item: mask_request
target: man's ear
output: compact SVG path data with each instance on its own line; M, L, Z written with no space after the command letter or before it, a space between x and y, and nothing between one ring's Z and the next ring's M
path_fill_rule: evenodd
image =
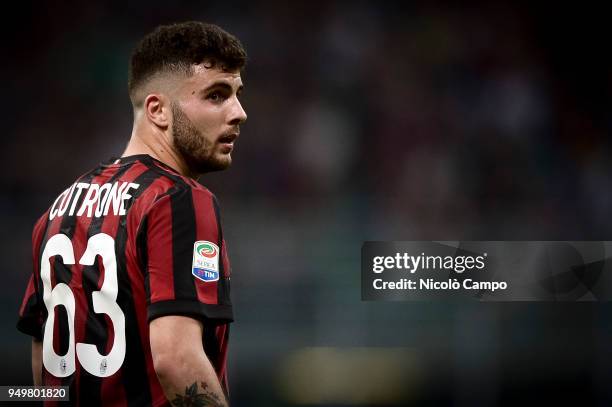
M166 129L171 123L170 102L167 97L161 94L150 94L145 98L144 105L144 111L148 119L159 127Z

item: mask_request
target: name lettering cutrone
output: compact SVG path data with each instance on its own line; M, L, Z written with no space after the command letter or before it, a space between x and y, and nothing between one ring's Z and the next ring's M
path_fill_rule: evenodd
M137 189L139 184L128 182L122 182L106 183L101 185L79 182L74 184L57 197L51 208L49 215L50 221L57 216L81 216L94 217L107 216L111 210L113 215L126 215L125 202L131 198L130 190Z

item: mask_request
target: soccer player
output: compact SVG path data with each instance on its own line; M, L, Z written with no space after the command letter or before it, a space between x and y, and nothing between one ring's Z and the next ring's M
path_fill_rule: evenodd
M230 267L219 215L219 206L213 194L195 180L203 173L225 169L231 164L233 147L246 116L239 99L242 88L241 73L247 54L238 39L216 26L193 21L159 27L140 42L130 58L129 93L135 114L131 138L121 158L113 158L80 177L59 196L33 227L33 270L20 311L18 329L32 336L32 367L35 385L68 386L71 404L87 406L144 406L187 405L226 406L228 389L226 363L229 326L233 316L229 295Z

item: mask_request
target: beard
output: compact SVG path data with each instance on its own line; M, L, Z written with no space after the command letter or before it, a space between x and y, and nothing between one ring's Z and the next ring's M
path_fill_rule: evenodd
M175 147L185 161L190 171L199 174L215 171L223 170L229 167L231 163L231 156L228 154L221 154L218 157L215 153L215 143L206 138L202 132L196 128L192 121L191 121L176 103L172 103L171 108L174 120L172 126Z

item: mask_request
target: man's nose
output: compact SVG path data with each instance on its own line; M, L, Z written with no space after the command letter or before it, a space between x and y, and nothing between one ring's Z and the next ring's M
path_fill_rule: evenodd
M236 98L232 106L232 110L231 110L229 123L232 125L237 125L241 124L245 122L247 118L247 115L242 106L239 100Z

